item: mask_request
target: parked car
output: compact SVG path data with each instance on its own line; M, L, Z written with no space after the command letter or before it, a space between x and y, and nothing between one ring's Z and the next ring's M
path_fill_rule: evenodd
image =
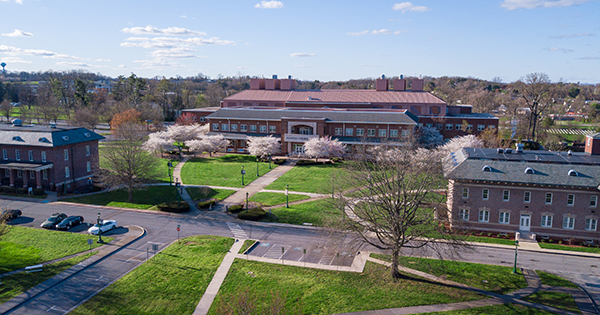
M55 228L55 226L68 217L67 216L67 215L63 213L54 213L45 221L41 224L41 227L50 229Z
M0 221L8 221L14 219L19 218L22 214L21 210L15 209L10 209L12 210L8 210L2 211L2 212L0 216L1 220Z
M103 234L104 233L116 228L117 224L116 220L102 220L101 224L96 224L88 229L88 233L89 233L93 235L97 235L99 230L101 229Z
M74 226L78 225L84 222L84 218L81 216L70 216L61 221L60 223L56 225L56 229L61 230L67 230Z

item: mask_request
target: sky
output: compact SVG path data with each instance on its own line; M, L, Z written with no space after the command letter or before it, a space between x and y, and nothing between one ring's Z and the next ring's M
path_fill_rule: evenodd
M506 83L513 82L531 72L544 72L554 81L600 84L600 0L413 0L409 2L376 0L367 1L307 0L222 0L120 1L44 0L0 0L0 62L6 63L6 71L60 71L78 69L114 77L133 74L143 77L187 77L202 74L212 77L246 75L271 78L273 74L285 79L290 75L296 79L325 81L398 76L460 76L490 80L497 78Z

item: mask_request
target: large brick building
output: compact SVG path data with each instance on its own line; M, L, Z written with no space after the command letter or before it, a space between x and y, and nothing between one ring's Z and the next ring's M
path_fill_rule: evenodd
M586 153L493 149L482 149L466 148L451 154L444 162L445 177L449 180L448 191L448 208L454 221L461 220L466 227L474 230L505 233L526 232L536 234L538 239L549 238L560 240L580 239L598 244L600 237L597 227L599 218L598 207L598 199L600 195L600 150L593 150L600 147L600 134L586 137Z
M47 190L55 189L63 191L72 191L91 184L93 176L99 165L98 142L103 137L85 128L77 127L69 127L22 125L18 122L14 124L0 124L0 150L2 155L0 159L0 182L2 186L43 188Z

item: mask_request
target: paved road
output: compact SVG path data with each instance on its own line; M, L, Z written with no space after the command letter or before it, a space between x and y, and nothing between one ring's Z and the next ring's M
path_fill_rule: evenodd
M300 227L239 221L232 217L229 223L225 220L227 216L221 213L203 212L199 215L171 215L78 205L71 205L52 203L48 204L0 200L0 206L7 206L21 209L24 215L20 225L36 227L51 214L55 212L64 212L70 215L83 215L87 223L95 221L98 212L102 213L102 218L117 220L118 225L140 225L148 231L146 235L108 258L88 268L17 308L10 314L42 314L63 313L76 305L141 263L145 259L146 248L151 247L150 243L168 244L177 239L176 225L181 225L180 237L202 234L241 238L245 236L269 245L257 247L252 255L267 255L278 260L281 255L281 247L284 247L284 259L331 264L347 265L344 257L351 257L356 251L346 246L348 241L339 235L331 237L321 230ZM596 301L600 301L600 259L519 251L519 266L535 269L566 273L570 279L591 289ZM514 260L514 250L488 247L477 247L476 251L463 254L461 260L491 264L511 266ZM411 253L431 257L429 252ZM339 252L342 257L338 260L333 254ZM303 248L307 248L307 255L303 257Z

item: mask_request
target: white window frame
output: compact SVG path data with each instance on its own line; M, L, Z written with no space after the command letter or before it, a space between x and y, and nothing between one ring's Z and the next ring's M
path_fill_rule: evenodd
M16 149L18 150L15 150L15 159L18 161L22 160L21 159L20 154L20 150Z
M256 133L257 131L257 126L255 125L250 125L250 132L252 132Z
M3 154L3 159L6 160L8 159L8 154L7 149L4 149L2 150Z
M367 129L367 136L372 137L374 137L376 134L375 129Z
M404 139L405 138L410 136L410 130L404 129L401 131L401 135Z
M379 129L379 137L387 137L387 129Z
M238 130L238 125L236 124L232 124L231 127L231 131L233 132L237 132Z
M503 211L499 213L499 223L502 224L509 224L510 222L510 213L508 212Z
M86 168L88 173L91 172L91 163L92 162L88 161L86 163Z
M554 193L546 193L545 196L545 204L552 204L553 194Z
M42 162L46 162L47 160L46 151L41 151L41 158Z
M49 170L45 169L43 170L42 171L42 179L47 180L48 178L48 171Z
M69 178L70 176L70 171L69 166L66 166L65 169L65 178Z
M505 201L510 201L510 190L503 190L503 195L502 200Z
M397 138L398 136L398 129L390 129L390 138Z
M267 133L267 126L265 125L259 125L259 132L262 133Z
M357 128L356 131L356 136L364 136L364 128Z
M489 200L489 189L485 188L483 189L482 190L482 199L485 200Z
M245 132L249 129L247 129L247 125L243 124L241 125L240 126L240 130L241 132Z
M567 197L567 206L574 206L575 202L575 195L573 194L568 194Z
M563 217L563 229L574 229L575 218L571 216L568 215Z
M345 136L353 136L354 132L353 128L345 128Z
M596 231L597 229L597 219L593 218L588 218L586 219L585 230L590 231Z
M277 132L276 127L277 126L270 125L269 128L269 133L275 133Z
M219 124L217 123L213 123L212 126L212 130L215 131L219 131Z
M339 136L343 135L342 134L342 128L335 128L334 131L334 135Z
M485 125L477 125L477 131L484 131L485 129Z
M462 198L465 199L469 198L469 188L467 187L463 187L462 192Z
M454 125L452 124L446 124L446 130L453 130Z
M34 160L33 157L33 152L34 151L30 150L28 152L28 159L29 161L33 161Z
M489 222L489 210L479 210L479 214L478 219L479 222Z
M68 149L64 149L64 160L67 161L69 160L69 156Z
M598 196L597 195L594 195L590 196L590 207L597 207Z
M224 131L229 131L229 127L228 124L221 124L221 130Z
M455 124L455 129L457 130L461 130L462 129L462 125L460 124Z
M469 209L460 209L459 212L459 216L460 220L467 221L469 220Z
M553 220L553 216L551 215L542 215L541 218L541 227L552 227Z
M91 154L91 150L89 145L86 145L86 156L90 156Z
M23 176L23 171L21 169L17 169L17 176L18 178L22 178Z

